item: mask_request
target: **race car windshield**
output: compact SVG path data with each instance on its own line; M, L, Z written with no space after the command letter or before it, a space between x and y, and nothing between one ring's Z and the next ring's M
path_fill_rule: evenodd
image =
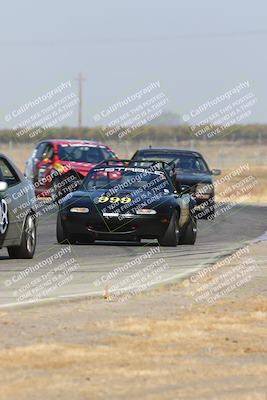
M158 171L153 173L147 171L141 168L129 168L125 169L120 167L121 168L109 168L95 169L90 172L85 179L83 185L84 190L89 191L102 189L107 190L116 188L118 190L135 190L140 188L149 190L149 188L157 187L159 192L163 192L168 193L172 190L171 185L164 173Z
M176 168L181 171L185 172L202 173L208 173L208 169L205 163L202 158L193 156L186 156L182 155L184 156L179 156L179 158L176 158L175 163Z
M203 159L200 157L188 154L190 155L183 154L179 155L175 152L173 153L169 152L165 154L161 152L151 152L147 153L142 153L135 159L140 160L160 160L169 163L172 161L174 161L176 168L182 171L197 173L208 173L208 169Z
M114 158L114 154L106 149L102 148L86 146L78 146L62 145L58 145L58 153L60 160L64 161L68 161L88 163L96 164L101 162L106 159L110 158Z

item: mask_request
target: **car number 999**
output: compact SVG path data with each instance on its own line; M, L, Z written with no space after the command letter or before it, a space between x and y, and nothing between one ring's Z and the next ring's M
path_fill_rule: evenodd
M98 203L104 203L108 202L113 203L119 203L126 204L131 202L131 198L129 197L120 197L116 196L110 197L106 196L102 196L98 198Z

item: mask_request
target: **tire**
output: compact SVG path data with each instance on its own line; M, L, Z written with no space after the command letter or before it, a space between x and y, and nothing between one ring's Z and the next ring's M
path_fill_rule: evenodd
M215 219L215 215L214 211L213 211L209 213L206 219L209 221L213 221Z
M57 231L56 229L57 242L60 244L66 243L75 244L76 242L76 240L73 235L66 231L62 223L62 219L61 218L60 213L58 213L57 220Z
M212 199L207 206L205 210L206 210L205 216L200 219L210 220L214 220L215 218L215 203L213 199Z
M65 177L64 175L60 177L56 177L53 181L51 187L51 198L53 203L59 204L61 199L62 199L71 191L67 189L69 188L64 186L64 179L66 179L68 178L67 174Z
M180 237L179 244L190 245L194 245L196 240L197 234L197 226L196 219L195 219L191 217L190 221L183 232L182 232Z
M21 242L19 246L10 246L7 248L9 256L12 258L19 259L32 259L34 255L36 247L36 226L33 215L29 215L26 219L23 229L22 235L21 238Z
M211 205L209 207L209 212L206 218L207 220L211 220L210 221L215 219L215 202L213 201Z
M52 182L50 193L53 204L54 203L58 204L60 199L62 196L62 195L58 188L58 184L60 183L60 179L59 178L55 178Z
M59 177L55 178L52 183L51 189L51 195L52 201L58 204L59 204L61 199L62 199L70 193L74 192L78 187L80 182L76 173L74 172L70 173L68 173ZM72 186L75 182L75 186L73 188ZM67 183L68 179L71 182ZM59 184L61 184L59 189Z
M164 234L158 239L159 245L166 247L176 247L179 241L179 234L177 217L177 213L178 212L174 211L168 226Z
M78 243L85 244L94 244L95 240L92 236L88 235L79 235L77 238Z

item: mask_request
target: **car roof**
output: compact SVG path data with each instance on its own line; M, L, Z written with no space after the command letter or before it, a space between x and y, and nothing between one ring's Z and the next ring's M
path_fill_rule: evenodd
M158 148L154 147L156 148L145 148L137 150L137 153L142 152L152 152L161 153L159 152L166 153L170 153L185 154L189 154L203 157L202 156L199 152L193 150L185 149L181 149L163 148Z
M84 140L62 139L46 139L48 140L43 140L38 143L44 143L46 142L58 144L79 144L83 145L85 144L89 146L99 147L103 147L108 148L110 147L100 142L88 140Z

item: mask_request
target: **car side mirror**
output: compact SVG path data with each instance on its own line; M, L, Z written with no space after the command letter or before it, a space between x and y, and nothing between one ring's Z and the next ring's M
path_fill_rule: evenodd
M221 170L219 169L212 169L211 172L212 175L216 176L221 175Z
M0 192L5 192L8 188L8 184L6 182L2 181L0 181Z

